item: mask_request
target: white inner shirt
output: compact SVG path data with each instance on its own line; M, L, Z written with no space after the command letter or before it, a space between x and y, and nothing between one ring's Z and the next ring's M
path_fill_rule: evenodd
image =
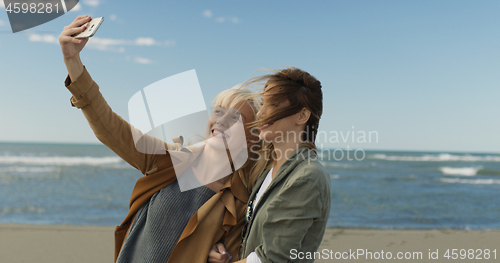
M273 168L271 168L261 186L259 190L256 195L255 200L254 211L261 197L270 184L272 180L272 174Z
M257 193L255 199L253 211L252 213L254 213L258 203L261 197L265 191L269 186L272 180L272 174L273 168L271 168ZM248 256L247 259L247 263L262 263L260 259L258 257L255 252L251 252Z

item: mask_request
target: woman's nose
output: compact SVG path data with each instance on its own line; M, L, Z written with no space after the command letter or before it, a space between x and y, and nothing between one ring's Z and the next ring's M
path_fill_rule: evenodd
M231 117L230 114L225 114L216 119L216 124L220 125L226 128L229 128L231 126L231 122L230 121Z
M216 122L215 123L222 126L226 126L226 122L223 117L216 119Z

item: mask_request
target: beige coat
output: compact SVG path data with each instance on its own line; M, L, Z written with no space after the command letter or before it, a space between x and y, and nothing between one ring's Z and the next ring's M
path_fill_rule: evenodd
M99 87L85 68L82 75L72 82L68 75L65 81L65 85L72 94L71 105L81 109L98 139L112 150L128 163L146 175L138 180L132 193L129 206L129 212L121 224L115 228L115 262L129 228L139 208L155 193L175 181L176 177L169 154L165 151L161 154L145 154L136 150L132 133L133 126L112 111L100 92ZM208 254L211 247L220 240L224 243L228 252L233 256L233 261L238 259L241 241L241 231L245 223L245 215L248 198L248 191L240 177L232 174L221 190L199 208L189 221L171 254L168 262L178 262L203 263L207 262ZM164 143L166 149L180 150L182 143L181 139L177 138L172 145ZM201 147L187 147L191 153L190 161L195 160L201 151ZM150 136L150 140L158 140Z

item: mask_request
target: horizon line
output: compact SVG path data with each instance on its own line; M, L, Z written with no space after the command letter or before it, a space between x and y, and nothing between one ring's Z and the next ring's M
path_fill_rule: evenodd
M361 149L367 151L375 151L398 152L430 152L443 153L447 152L452 153L473 153L494 154L500 154L500 152L490 151L483 151L449 150L433 150L411 149ZM0 144L47 144L70 145L80 145L97 146L101 146L108 147L102 143L96 142L62 142L40 141L0 141ZM345 148L339 147L340 148L329 147L318 149L321 151L335 149L340 149L345 150ZM356 148L353 148L352 151L356 151ZM357 148L360 149L362 148Z

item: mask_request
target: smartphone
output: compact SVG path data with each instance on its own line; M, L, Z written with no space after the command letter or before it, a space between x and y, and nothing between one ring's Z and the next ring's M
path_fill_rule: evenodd
M93 18L91 21L87 22L87 26L85 30L82 32L81 32L74 36L75 38L79 39L92 37L98 29L104 20L104 17L99 17L97 18Z

